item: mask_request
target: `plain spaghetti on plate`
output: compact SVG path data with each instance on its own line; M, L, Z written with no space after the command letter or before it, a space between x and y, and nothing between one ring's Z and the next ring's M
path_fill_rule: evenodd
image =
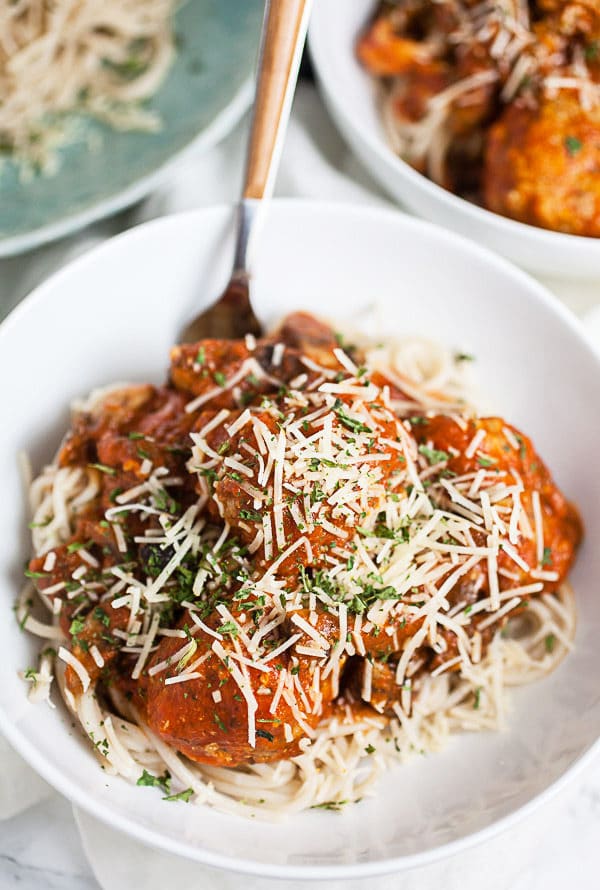
M124 385L100 391L74 407L72 425L55 460L30 484L34 556L16 610L21 626L45 638L40 665L25 672L33 699L50 701L54 678L104 767L142 785L158 786L167 800L205 802L224 810L269 818L313 806L336 808L361 798L392 761L441 747L453 731L498 729L505 725L506 687L544 677L568 651L576 629L573 596L565 581L583 531L576 511L561 494L529 439L503 419L476 415L464 380L470 359L420 340L350 345L312 317L296 313L264 340L208 341L173 348L168 385ZM39 599L50 616L39 620Z
M140 104L153 95L161 84L174 58L172 19L176 6L175 0L52 0L13 0L0 4L0 149L22 163L52 171L56 161L56 148L74 137L72 113L90 114L119 129L157 130L161 122L155 113Z

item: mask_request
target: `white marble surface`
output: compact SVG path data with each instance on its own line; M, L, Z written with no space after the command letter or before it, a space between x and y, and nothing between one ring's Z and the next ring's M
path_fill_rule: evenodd
M0 823L0 890L98 890L99 886L84 853L70 804L55 792L50 797L8 821Z
M70 804L55 793L29 785L25 773L23 790L9 801L2 789L16 777L16 764L0 743L0 819L18 811L40 793L49 796L0 823L0 890L138 890L170 890L171 885L183 890L252 890L256 887L295 890L302 885L249 879L204 870L196 864L181 862L125 841L87 817L79 815L79 831ZM352 890L439 890L565 890L596 890L600 885L600 756L560 794L512 830L464 854L412 873L356 885ZM75 239L0 264L0 317L37 283L74 254L139 219L233 198L239 177L243 131L236 132L220 149L196 164L194 170L180 170L170 186L151 198L144 207L99 225ZM280 193L358 201L382 201L381 195L345 150L310 88L303 88L298 95L280 177ZM600 284L574 285L567 282L546 282L572 310L582 317L600 303ZM600 308L586 327L600 344ZM341 890L341 884L330 883L327 890ZM332 813L332 832L337 817Z

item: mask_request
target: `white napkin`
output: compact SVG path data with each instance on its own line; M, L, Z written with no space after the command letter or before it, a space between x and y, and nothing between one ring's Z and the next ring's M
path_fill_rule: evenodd
M595 808L600 797L600 764L586 772L585 785L547 806L522 825L479 848L441 864L419 870L401 878L404 890L422 890L443 884L450 888L498 890L555 890L571 881L573 861L577 861L577 849L565 850L561 835L561 811L568 805L581 828L578 834L582 851L591 848L586 832L586 807ZM19 258L0 262L0 303L10 307L57 268L116 232L141 221L191 208L235 200L239 191L247 126L243 124L218 147L199 157L189 159L174 171L169 182L136 208L93 226L78 235ZM362 203L388 204L380 189L349 152L330 121L312 86L302 85L297 92L276 190L278 195ZM265 881L218 872L147 849L111 830L79 811L74 811L83 844L98 881L105 890L126 890L138 886L151 890L172 886L185 890L201 887L205 890L264 887ZM0 739L0 819L6 819L50 793L48 787ZM599 303L600 291L596 285L546 282L579 316ZM586 329L600 347L600 305ZM397 888L398 877L362 882L365 888ZM537 864L545 859L553 865L545 869L543 886L536 881ZM277 882L277 886L291 890L301 884ZM579 883L578 890L592 890L592 884ZM329 881L326 887L337 890L338 884ZM10 776L11 782L2 782L2 776Z

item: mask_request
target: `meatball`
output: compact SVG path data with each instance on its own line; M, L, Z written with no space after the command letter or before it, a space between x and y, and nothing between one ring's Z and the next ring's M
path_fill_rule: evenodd
M566 577L573 561L582 536L582 525L577 511L564 497L554 482L547 468L526 436L499 418L489 417L470 421L464 428L448 416L441 415L420 421L412 430L421 445L448 453L447 470L458 476L485 468L491 473L504 473L508 485L520 480L524 486L521 501L531 527L535 526L533 507L533 492L539 492L544 541L546 546L548 567L557 574L557 581L544 585L547 590L555 589ZM524 562L531 566L536 566L536 545L532 538L521 536L516 548ZM503 552L498 559L499 565L514 572L516 564ZM480 441L480 448L469 457L468 448L476 435ZM532 579L528 572L522 571L520 581L524 584L531 583Z
M218 612L207 618L207 626L213 627L213 636L198 629L188 615L181 624L193 628L193 654L181 661L182 639L169 637L162 640L149 665L148 677L143 677L144 693L135 703L143 709L149 725L162 739L192 760L216 766L234 766L250 762L267 762L293 756L300 752L299 742L318 724L330 706L335 694L331 677L321 682L315 679L315 659L296 654L296 648L289 649L260 669L248 667L238 660L238 653L247 659L251 655L242 642L237 651L230 636L224 632L219 646L215 647L214 633L226 629ZM320 612L315 628L331 646L337 641L338 625L327 613ZM254 722L257 735L252 743L249 739L249 706L247 697L255 702ZM192 669L186 682L173 682L189 663ZM286 671L286 682L283 692L278 691L282 671ZM302 632L298 644L306 646L312 640ZM170 661L166 670L154 674L152 669L163 664ZM284 624L284 638L292 632Z
M583 110L577 94L563 91L554 99L542 98L536 109L517 102L508 107L488 132L484 161L483 191L486 206L491 210L522 222L561 232L592 237L600 237L600 108Z

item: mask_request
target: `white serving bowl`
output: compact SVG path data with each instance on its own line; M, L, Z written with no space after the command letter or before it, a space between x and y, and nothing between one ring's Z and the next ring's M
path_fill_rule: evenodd
M600 368L576 321L534 281L484 249L443 230L390 211L282 201L271 208L256 259L255 297L258 314L269 323L291 309L302 308L348 322L376 300L384 307L384 334L423 334L475 355L478 377L495 410L529 432L565 490L580 505L588 535L573 576L580 612L576 649L549 679L515 691L509 732L456 737L445 751L391 770L374 796L338 815L316 809L270 827L191 805L164 803L159 794L104 774L64 709L31 704L17 672L36 662L37 641L18 630L12 608L29 548L24 503L17 470L17 452L27 450L37 468L54 453L67 423L69 401L94 387L115 380L162 381L167 367L169 349L182 325L225 285L232 251L231 209L222 207L166 218L137 228L102 245L51 278L17 308L0 328L0 402L5 420L0 441L0 472L4 507L0 514L0 646L4 665L0 696L0 728L25 759L63 794L110 825L146 843L213 865L260 875L307 879L363 877L423 864L485 838L520 817L556 789L590 756L600 734L600 598L597 593L600 574L600 485L594 462L600 446Z
M600 278L600 240L553 232L514 221L474 205L435 184L398 157L390 147L379 115L373 82L356 59L355 50L356 39L377 6L376 0L323 0L315 5L309 34L310 48L323 97L334 120L351 148L385 190L409 210L479 242L541 276L586 279Z

